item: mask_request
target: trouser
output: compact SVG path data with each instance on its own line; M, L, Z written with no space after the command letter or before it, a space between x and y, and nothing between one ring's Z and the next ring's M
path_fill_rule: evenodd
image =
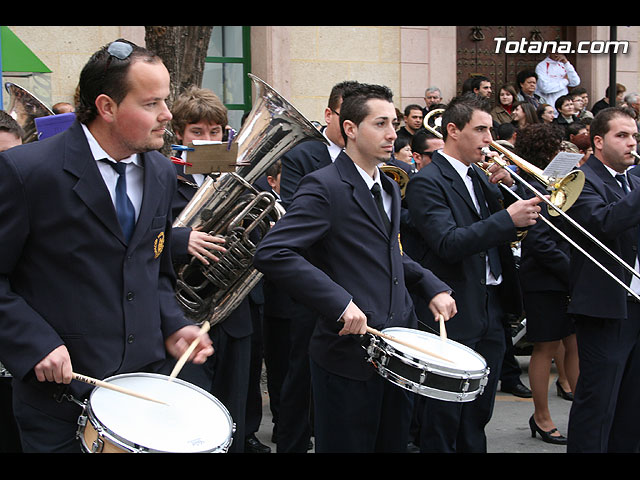
M471 402L451 402L430 398L424 400L420 442L420 451L426 453L486 453L487 447L485 429L492 416L498 382L501 375L501 369L506 348L503 319L504 315L496 288L488 288L487 303L489 323L482 337L472 342L463 343L483 357L490 371L487 384L483 393Z
M313 388L315 448L316 453L406 453L409 438L414 394L395 385L377 374L365 381L346 378L327 371L311 360L311 375Z
M579 316L575 318L580 372L569 416L567 451L571 453L616 452L640 452L640 416L637 411L637 407L640 403L640 353L637 348L640 332L640 304L630 300L628 304L628 319L613 320Z

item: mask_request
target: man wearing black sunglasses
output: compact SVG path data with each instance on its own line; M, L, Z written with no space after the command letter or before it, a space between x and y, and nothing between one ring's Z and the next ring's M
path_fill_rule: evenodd
M0 231L0 359L13 374L15 416L20 427L24 452L75 452L81 449L75 435L82 402L89 394L92 386L72 380L72 372L100 379L123 373L154 371L168 354L178 358L200 331L185 318L174 297L173 269L168 249L171 239L171 202L176 187L174 166L156 150L163 146L164 128L172 117L166 104L170 83L169 72L156 55L121 39L94 53L80 75L76 123L63 133L0 153L0 215L3 219ZM201 364L213 351L208 337L203 337L191 360ZM115 170L125 165L123 173Z
M420 129L413 136L411 145L412 153L416 166L417 170L419 170L431 162L432 155L438 150L444 148L444 141L440 138L425 129Z

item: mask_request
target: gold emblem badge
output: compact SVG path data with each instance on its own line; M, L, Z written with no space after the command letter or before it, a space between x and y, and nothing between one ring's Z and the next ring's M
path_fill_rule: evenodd
M154 242L154 258L158 258L162 252L164 247L164 243L165 237L164 232L160 232Z
M400 235L400 233L398 233L398 239L399 247L401 255L403 255L403 251Z

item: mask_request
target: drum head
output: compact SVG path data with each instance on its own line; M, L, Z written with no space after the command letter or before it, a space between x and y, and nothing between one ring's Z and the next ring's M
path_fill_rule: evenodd
M109 378L105 381L137 392L168 404L164 405L100 387L93 390L89 403L93 416L108 432L126 445L140 446L153 452L184 453L211 452L226 444L232 434L233 427L231 418L225 408L217 399L198 387L178 379L171 379L166 376L154 374L125 374Z
M386 338L385 342L399 352L430 365L437 365L447 370L469 372L482 372L487 368L485 359L468 347L448 339L444 340L438 336L423 331L399 327L393 327L382 330L382 333L434 354L449 360L445 361L437 357Z

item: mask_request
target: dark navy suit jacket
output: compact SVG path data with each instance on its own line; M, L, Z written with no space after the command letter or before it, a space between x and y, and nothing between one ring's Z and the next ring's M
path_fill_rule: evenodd
M291 202L301 180L304 176L323 167L331 164L331 158L326 143L319 141L312 140L301 143L290 150L281 157L282 168L280 193L283 205L286 209Z
M491 215L485 220L481 219L461 177L444 156L437 152L432 156L432 161L411 178L408 184L405 197L412 224L423 242L421 253L415 259L451 286L454 291L458 312L446 325L449 337L462 343L479 339L488 324L486 304L486 252L491 247L498 247L502 266L503 283L501 288L502 304L506 312L518 316L522 310L522 299L510 242L516 240L516 228L508 213L503 207L503 194L497 186L489 183L484 173L475 166L480 178Z
M640 219L640 179L635 175L628 175L632 189L630 193L624 196L620 185L606 169L602 162L592 155L581 168L585 175L585 184L579 197L567 213L583 227L633 268L638 251L638 239ZM572 256L570 277L571 291L570 313L595 317L620 319L627 317L627 291L618 284L581 253L577 252ZM584 237L580 232L572 237L591 255L601 264L629 286L632 275L623 267L600 248Z
M35 381L32 368L56 347L67 345L75 372L101 379L120 373L141 371L165 358L164 339L187 323L174 297L172 261L167 247L171 241L171 200L176 187L174 168L167 158L156 152L145 153L141 156L144 169L144 196L134 234L128 246L123 237L112 201L79 123L75 123L66 131L53 137L14 148L0 154L0 245L0 359L14 375L14 390L21 400L50 412L62 412L51 396L52 383ZM75 380L70 386L70 393L81 398L92 388Z
M530 227L521 243L521 259L518 271L523 292L547 291L565 292L568 296L570 261L570 243L555 230L545 222L541 220ZM567 230L566 223L561 216L551 216L548 212L548 207L542 203L541 212L560 232ZM545 192L545 188L538 180L531 178L526 179L538 192ZM527 198L533 197L533 193L528 193Z
M284 217L276 223L260 244L254 260L255 266L299 302L320 314L310 345L310 356L322 367L336 374L355 379L367 379L374 373L373 367L366 362L365 355L356 335L338 336L343 325L338 321L351 299L368 317L368 325L379 330L393 326L416 327L417 320L407 287L413 288L428 300L438 293L451 290L447 285L402 253L399 238L400 196L397 184L380 172L383 187L393 198L392 226L391 235L385 230L371 194L351 159L342 151L333 164L305 176L301 181L296 194Z

